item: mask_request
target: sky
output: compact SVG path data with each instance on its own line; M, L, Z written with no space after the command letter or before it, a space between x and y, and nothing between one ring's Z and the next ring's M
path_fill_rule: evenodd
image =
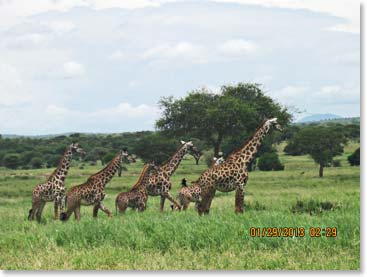
M202 1L150 0L121 1L113 0L0 0L0 134L37 135L77 132L108 133L147 130L153 130L155 121L160 117L159 99L165 96L184 97L190 91L204 87L217 93L221 86L243 82L256 82L272 98L295 113L294 119L317 113L331 113L346 117L360 116L360 2L352 0L211 0Z

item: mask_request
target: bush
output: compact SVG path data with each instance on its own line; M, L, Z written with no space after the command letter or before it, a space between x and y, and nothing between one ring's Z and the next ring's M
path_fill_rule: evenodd
M284 170L284 165L282 164L281 163L277 154L278 153L264 153L259 159L258 164L258 168L263 171L269 171L273 170L275 171Z
M214 152L211 150L207 150L209 151L204 151L203 154L203 158L208 167L210 167L213 162Z
M21 162L21 158L19 154L11 153L9 154L4 155L2 164L6 167L12 169L16 169L19 165L20 167Z
M348 162L349 162L351 166L359 166L360 164L360 148L359 148L357 149L356 149L354 153L349 156L348 157Z
M332 166L335 167L341 167L341 161L339 160L333 160L332 162Z
M323 212L324 211L335 210L333 209L337 208L334 204L328 201L318 202L320 201L313 199L311 199L307 201L299 200L293 205L292 204L291 211L294 213L308 213L311 215L319 214Z
M34 159L33 157L30 163L31 167L31 168L36 169L41 168L43 163L42 159L38 157L34 157Z

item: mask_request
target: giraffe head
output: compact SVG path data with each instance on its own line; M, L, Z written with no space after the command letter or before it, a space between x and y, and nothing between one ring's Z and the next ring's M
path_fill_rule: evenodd
M71 151L74 152L78 153L82 155L85 155L86 153L79 144L80 143L72 143L70 146Z
M277 122L277 118L273 118L266 121L266 123L270 128L274 128L274 129L279 131L283 131L283 129L281 125Z
M181 143L185 148L187 152L188 153L194 157L195 159L199 160L201 156L201 152L199 150L192 142L193 141L184 142L186 141L181 141Z

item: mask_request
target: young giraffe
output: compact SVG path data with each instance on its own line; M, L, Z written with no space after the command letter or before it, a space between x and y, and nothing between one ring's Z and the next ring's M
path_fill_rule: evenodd
M103 169L95 174L89 177L87 181L81 185L75 186L70 189L67 194L66 200L67 204L67 211L60 214L60 219L64 221L68 220L71 214L74 212L76 220L80 221L80 205L94 205L93 212L93 217L97 217L98 211L100 209L104 212L111 218L112 214L102 203L105 196L104 190L106 185L112 178L120 166L123 158L128 156L127 152L123 150L119 152L115 158Z
M151 173L157 170L156 164L152 163L146 163L144 166L142 171L138 180L129 192L122 192L117 196L115 201L116 213L117 215L117 208L120 213L124 213L128 207L130 207L135 210L136 209L141 212L145 210L146 208L147 197L147 193L145 185L148 180Z
M78 143L73 143L66 148L63 156L60 161L57 168L54 171L49 177L46 183L40 184L35 187L32 193L32 207L29 211L28 219L33 221L36 214L37 221L40 222L43 209L47 201L48 202L54 202L54 220L58 219L58 212L59 206L62 213L64 211L65 201L65 186L64 182L68 172L70 165L72 157L73 152L85 154L84 150L80 147Z
M171 185L170 178L175 171L179 165L185 154L189 153L194 156L199 154L198 150L191 141L187 142L181 141L181 145L180 147L167 162L160 166L159 167L156 173L152 174L149 179L146 186L147 190L149 196L161 196L160 207L160 211L163 211L165 199L167 198L178 207L181 207L173 198L170 193Z
M196 203L195 207L197 208L201 200L202 200L201 195L201 189L200 185L196 182L193 182L193 184L189 186L185 187L182 187L179 192L177 198L180 205L183 210L186 210L191 202ZM180 210L180 208L176 206L174 210ZM174 208L172 204L171 206L172 210Z
M204 213L208 215L212 200L214 197L216 190L223 192L227 192L236 190L235 203L235 213L243 213L244 193L244 188L247 182L248 178L247 166L251 162L258 150L266 134L273 128L281 131L282 127L277 122L277 118L273 118L265 121L257 128L253 136L245 142L243 146L238 150L232 153L222 164L210 167L200 176L197 182L200 186L202 191L201 194L202 199L198 206L198 212L200 215Z

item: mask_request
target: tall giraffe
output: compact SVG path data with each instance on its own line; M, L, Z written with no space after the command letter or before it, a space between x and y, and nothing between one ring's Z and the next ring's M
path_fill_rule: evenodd
M208 168L199 178L196 182L201 186L201 197L202 199L198 206L198 211L200 215L204 213L208 214L213 197L214 198L216 190L223 192L227 192L236 190L235 203L235 213L243 213L244 193L244 189L248 179L247 167L254 157L267 133L273 128L277 130L282 131L281 125L277 123L277 118L271 118L273 119L266 120L257 128L253 136L247 140L245 142L241 148L229 155L227 159L221 164Z
M64 221L68 220L68 219L74 211L75 217L79 222L80 218L80 205L94 205L93 212L93 217L97 217L98 211L100 209L104 212L111 218L112 214L102 203L105 196L105 192L104 192L106 184L110 181L118 169L121 165L122 159L128 156L128 152L123 150L118 153L114 158L105 168L91 176L88 179L85 183L73 187L68 191L66 201L67 199L67 211L60 214L60 219Z
M172 196L170 193L171 185L170 178L178 167L184 156L188 153L194 156L199 152L197 148L191 141L187 142L181 141L181 145L178 149L168 161L159 167L156 173L151 175L148 182L146 186L147 190L149 196L161 196L160 207L160 211L163 211L164 203L166 198L176 205L177 207L181 207Z
M37 221L40 222L43 209L47 201L48 202L54 202L54 220L58 219L58 212L59 206L62 213L64 211L65 201L65 184L64 184L72 158L72 154L75 152L82 154L85 154L85 152L78 143L71 143L66 149L57 167L52 174L48 177L47 182L37 185L34 189L32 193L32 207L29 211L28 219L33 221L36 214Z
M146 187L146 182L148 182L151 173L159 168L153 163L146 163L144 166L142 171L138 180L133 187L129 191L118 194L115 201L116 213L118 208L120 213L124 213L128 207L130 207L135 210L136 209L141 212L146 209L146 203L148 197Z

